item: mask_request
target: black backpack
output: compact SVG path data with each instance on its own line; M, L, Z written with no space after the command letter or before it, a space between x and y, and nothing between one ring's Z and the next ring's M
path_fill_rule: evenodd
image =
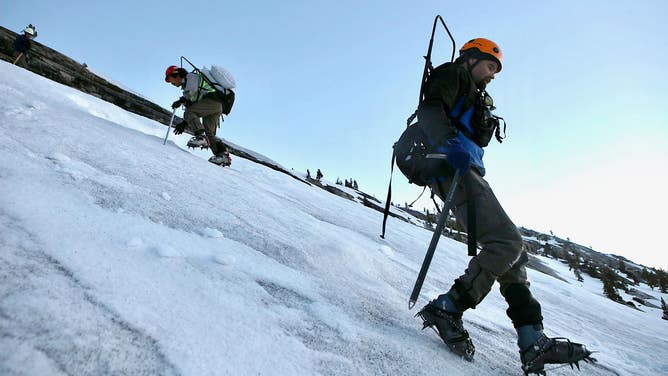
M393 146L393 158L398 168L410 183L425 187L430 185L430 180L438 176L450 175L454 173L451 167L440 158L429 155L429 147L426 141L426 137L419 123L415 123L408 126L397 141Z
M219 90L216 90L216 93L220 102L222 103L223 110L223 114L228 115L231 111L234 104L235 98L235 94L233 90L229 89L226 89L226 94Z

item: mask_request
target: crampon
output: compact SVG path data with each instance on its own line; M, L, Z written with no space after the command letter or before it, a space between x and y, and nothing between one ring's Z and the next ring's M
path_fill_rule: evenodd
M468 361L473 361L473 357L475 352L475 348L470 338L468 333L463 327L463 323L460 315L452 314L439 308L430 302L420 311L415 316L423 319L423 330L428 327L434 329L439 336L445 343L452 352Z
M562 366L570 365L571 368L580 370L579 362L582 361L586 363L595 363L597 360L591 356L592 352L586 349L584 345L572 342L565 338L549 338L543 334L532 346L520 353L523 372L527 375L531 374L546 375L544 364L562 364Z

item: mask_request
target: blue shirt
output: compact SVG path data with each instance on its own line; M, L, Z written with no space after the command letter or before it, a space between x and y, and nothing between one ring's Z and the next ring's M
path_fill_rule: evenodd
M480 172L481 176L485 176L485 169L482 159L484 154L484 150L462 132L458 132L456 137L465 150L468 152L471 157L471 165ZM457 101L457 103L448 115L453 122L459 126L464 128L469 134L475 134L471 123L471 119L474 113L474 107L472 106L462 114L461 113L464 101L464 96Z

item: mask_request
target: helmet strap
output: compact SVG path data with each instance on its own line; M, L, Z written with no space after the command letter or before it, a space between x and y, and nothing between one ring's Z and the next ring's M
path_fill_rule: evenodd
M464 55L464 56L468 72L472 75L472 70L480 63L482 59L479 57L473 55L473 54L468 53ZM475 63L471 64L469 64L469 59L476 59Z

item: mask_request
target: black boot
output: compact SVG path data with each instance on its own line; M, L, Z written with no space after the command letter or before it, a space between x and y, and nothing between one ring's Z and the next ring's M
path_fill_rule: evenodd
M572 342L565 338L549 338L543 334L532 346L525 350L520 352L522 367L526 375L532 373L545 375L544 368L544 364L569 364L572 368L574 364L579 369L579 361L595 363L596 359L591 357L592 352L586 349L584 345Z
M475 352L475 348L470 338L468 333L463 327L463 323L461 317L461 313L451 313L441 309L432 301L416 314L423 320L423 329L428 327L435 328L438 334L452 352L462 357L468 361L472 361Z

